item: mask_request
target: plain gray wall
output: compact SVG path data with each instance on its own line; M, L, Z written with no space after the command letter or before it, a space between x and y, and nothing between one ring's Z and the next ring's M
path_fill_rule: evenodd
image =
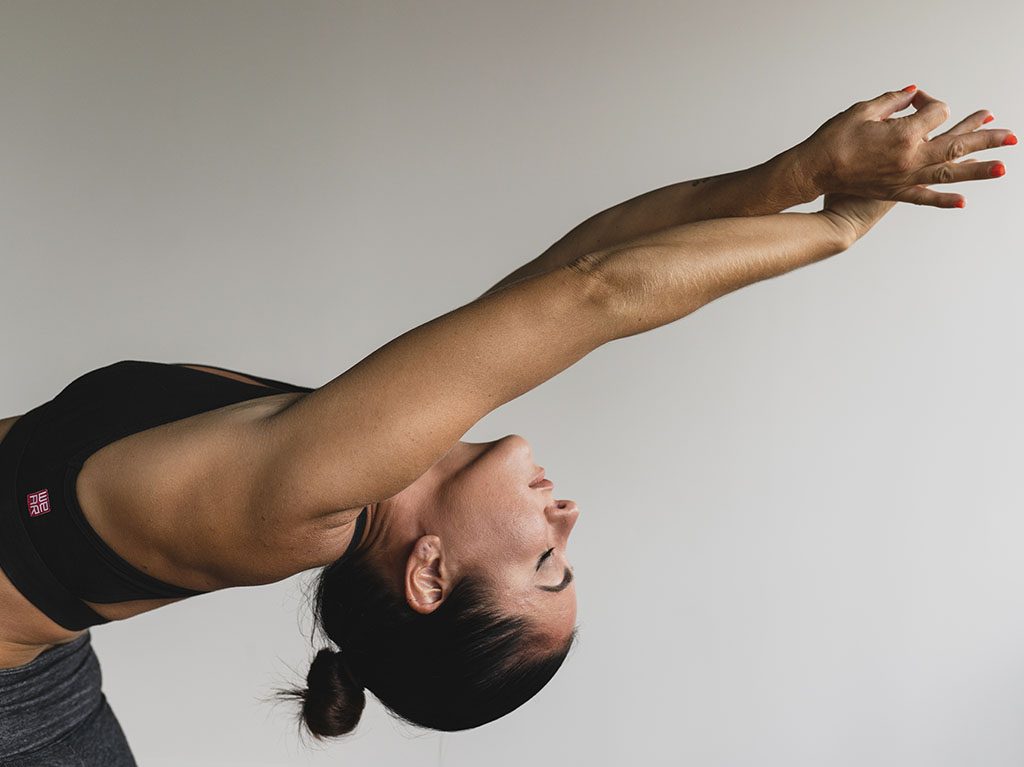
M969 199L964 211L900 205L849 253L728 295L677 323L602 347L561 375L488 416L464 436L474 442L522 433L556 484L583 509L568 553L578 575L580 642L559 674L539 696L510 716L472 732L445 735L398 726L371 698L355 738L309 749L295 735L291 709L262 702L273 686L303 674L312 653L303 591L313 572L267 587L223 591L93 630L107 692L142 765L601 765L802 766L1024 764L1024 634L1022 536L1021 192L1015 146L975 154L1007 161L1006 178L951 187ZM999 0L970 15L962 5L926 3L380 2L31 2L0 3L0 206L2 415L22 414L86 371L122 358L204 362L318 387L397 335L470 300L597 210L661 185L756 165L806 137L826 119L855 102L914 82L951 106L951 124L980 107L994 111L992 127L1023 128L1020 37L1024 5Z

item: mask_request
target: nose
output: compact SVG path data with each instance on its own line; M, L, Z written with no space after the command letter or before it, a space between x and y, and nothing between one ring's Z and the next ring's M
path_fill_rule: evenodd
M578 518L580 511L576 503L570 500L559 500L547 508L549 518L563 536L564 540L568 538Z

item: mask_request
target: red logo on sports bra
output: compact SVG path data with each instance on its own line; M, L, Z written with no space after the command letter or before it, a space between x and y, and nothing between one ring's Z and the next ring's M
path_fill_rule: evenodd
M50 511L50 501L47 489L43 489L37 492L28 494L27 497L29 516L34 517L42 515Z

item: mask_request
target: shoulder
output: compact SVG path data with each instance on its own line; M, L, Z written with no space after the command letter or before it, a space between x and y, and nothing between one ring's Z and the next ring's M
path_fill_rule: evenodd
M292 487L285 487L286 478L276 472L278 446L269 430L267 416L293 403L298 397L284 398L267 410L239 411L210 424L210 433L195 442L193 456L200 456L199 469L183 487L176 504L184 517L191 520L186 529L200 541L206 568L231 585L258 585L278 581L304 571L333 562L346 549L363 506L325 510L315 515L307 513L315 482L329 480L312 476Z
M312 524L299 524L295 513L275 513L265 504L273 483L266 470L269 446L264 425L269 414L286 406L301 394L285 393L233 405L132 434L103 447L86 460L77 478L76 491L85 518L103 540L130 561L153 562L154 575L173 583L200 589L269 582L300 572L323 537ZM294 565L285 573L285 562Z

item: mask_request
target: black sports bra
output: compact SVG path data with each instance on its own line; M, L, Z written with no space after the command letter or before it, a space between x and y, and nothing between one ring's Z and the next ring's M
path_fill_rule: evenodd
M81 375L48 401L18 418L0 445L0 567L18 590L47 616L68 630L79 630L109 621L84 602L107 603L156 598L184 598L206 593L163 582L134 567L110 548L87 522L75 492L77 475L90 455L106 445L134 433L231 404L289 391L310 393L310 388L207 365L202 366L249 377L268 386L261 386L174 363L123 360ZM340 559L347 557L360 542L368 512L365 507L358 517L352 540Z

